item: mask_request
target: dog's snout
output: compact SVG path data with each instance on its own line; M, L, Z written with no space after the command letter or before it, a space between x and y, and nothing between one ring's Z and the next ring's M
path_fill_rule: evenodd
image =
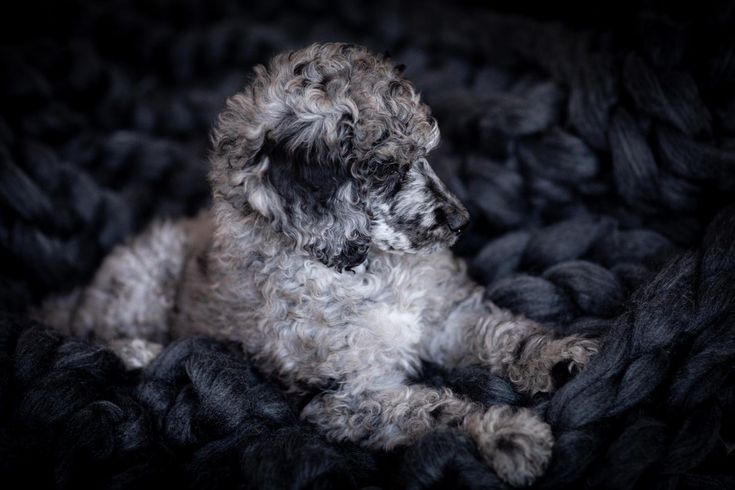
M455 233L459 234L465 229L469 222L469 216L468 212L463 209L452 209L446 211L447 221L447 225L450 230Z

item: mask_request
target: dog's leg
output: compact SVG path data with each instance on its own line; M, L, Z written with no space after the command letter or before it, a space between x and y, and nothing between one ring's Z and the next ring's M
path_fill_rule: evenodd
M379 389L357 391L344 387L339 391L322 394L310 402L303 410L302 416L319 426L329 437L338 440L351 440L375 449L388 449L413 442L436 427L456 427L473 439L486 462L494 469L501 478L515 485L528 485L543 472L550 458L553 440L550 428L530 410L505 406L494 406L487 409L476 403L459 397L446 389L441 390L419 385L400 385Z
M583 368L597 351L597 341L577 336L559 337L533 321L500 308L483 298L484 292L478 288L468 299L460 303L452 310L444 324L431 331L424 341L424 357L447 367L479 363L488 366L493 373L507 376L519 389L530 394L553 391L556 387L555 379L565 377Z

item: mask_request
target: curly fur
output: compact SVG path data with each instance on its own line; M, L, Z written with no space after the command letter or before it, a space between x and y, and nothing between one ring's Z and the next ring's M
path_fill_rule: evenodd
M159 224L108 258L89 287L61 303L71 311L65 318L58 315L59 305L47 304L43 316L52 323L101 339L138 364L155 355L156 344L127 341L139 337L160 343L166 323L174 337L202 333L237 341L266 374L279 378L293 393L319 392L301 412L333 439L355 441L372 448L387 449L414 442L437 426L452 426L470 436L485 459L506 482L528 485L543 472L551 456L552 432L532 411L504 406L485 407L447 390L407 383L424 360L451 367L481 364L492 373L506 376L520 389L530 394L554 390L554 368L581 369L597 350L594 341L574 336L558 338L532 321L497 308L465 273L465 264L448 250L470 217L429 166L426 155L439 143L438 126L413 86L386 57L376 56L356 45L319 44L275 57L267 67L258 66L251 84L229 100L214 129L210 176L213 193L213 210L193 220Z

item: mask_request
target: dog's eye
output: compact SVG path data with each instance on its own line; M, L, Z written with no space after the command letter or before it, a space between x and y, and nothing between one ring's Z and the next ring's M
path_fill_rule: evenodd
M375 171L375 174L377 178L383 179L396 176L401 174L401 167L398 165L394 165L387 164L379 166Z

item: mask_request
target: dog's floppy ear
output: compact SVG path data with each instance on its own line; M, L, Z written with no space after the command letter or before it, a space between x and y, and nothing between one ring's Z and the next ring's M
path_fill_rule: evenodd
M303 132L305 128L268 133L260 149L249 164L259 169L258 176L252 175L246 185L248 203L255 210L270 220L276 229L293 239L298 246L326 265L340 271L353 269L366 259L370 242L370 222L367 212L364 189L358 172L353 164L351 151L352 127L350 117L345 115L330 129L336 143L330 147L321 137L310 139L307 146L292 131Z
M273 228L292 239L296 248L304 250L323 263L340 271L352 269L365 260L371 240L366 181L353 150L353 129L357 123L360 112L350 90L351 68L355 63L367 63L364 50L342 44L317 44L301 50L277 55L268 66L255 66L253 79L244 90L229 99L213 130L210 178L216 209L225 204L223 212L228 213L234 208L255 217L260 222L267 221Z

